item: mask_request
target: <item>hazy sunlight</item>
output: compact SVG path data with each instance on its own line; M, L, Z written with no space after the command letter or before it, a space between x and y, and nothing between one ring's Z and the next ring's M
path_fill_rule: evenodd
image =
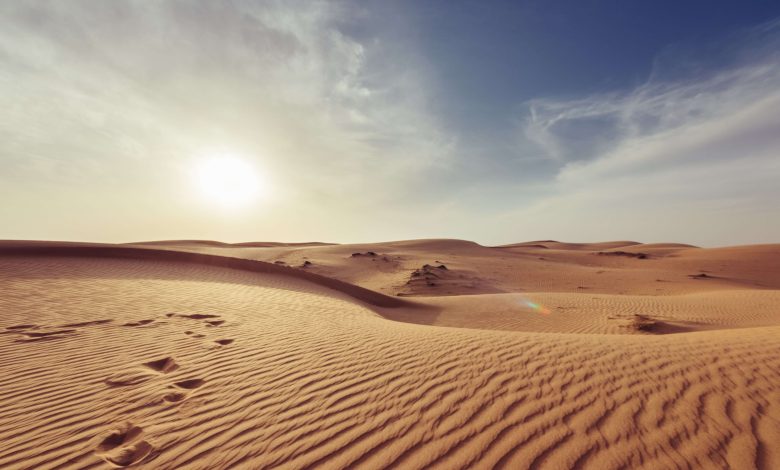
M197 163L194 174L197 187L205 198L219 206L226 207L233 207L244 206L252 202L262 195L264 188L256 170L245 160L231 154L218 154L205 157Z

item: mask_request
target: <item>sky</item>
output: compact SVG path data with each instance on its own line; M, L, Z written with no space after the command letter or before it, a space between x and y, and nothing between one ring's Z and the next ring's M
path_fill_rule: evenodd
M532 240L682 242L705 246L780 242L780 3L772 1L378 1L67 1L10 0L0 4L0 238L122 242L163 239L212 239L226 241L290 241L369 242L424 238L461 238L492 245Z

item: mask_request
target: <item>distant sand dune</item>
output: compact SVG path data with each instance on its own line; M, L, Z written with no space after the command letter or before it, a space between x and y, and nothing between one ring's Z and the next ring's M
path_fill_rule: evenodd
M433 239L371 244L257 247L243 249L149 243L143 246L169 250L177 250L284 263L289 266L299 266L308 260L311 264L306 271L341 280L392 296L442 296L521 292L560 292L629 295L678 295L696 292L743 289L780 289L780 245L759 245L704 249L676 243L646 244L630 241L620 241L588 244L539 241L495 247L485 247L469 241L444 239ZM445 264L455 276L449 276L447 282L409 286L410 275L425 264ZM628 256L597 256L601 252L647 253L646 259ZM351 257L352 253L373 251L389 260ZM713 277L707 283L688 276L703 273Z
M664 468L780 468L780 295L777 289L750 284L758 279L773 286L776 246L708 250L681 247L658 268L634 268L633 263L651 263L655 260L614 259L578 249L541 263L523 247L509 259L497 249L455 242L363 245L363 249L400 257L386 274L369 259L348 259L355 246L306 247L286 252L287 260L314 259L315 270L346 269L345 277L366 273L377 283L408 275L405 266L440 260L456 271L471 269L490 282L507 287L525 275L531 284L558 287L549 270L587 281L606 268L631 278L616 289L638 289L660 271L678 283L678 294L639 295L581 289L416 297L413 302L331 280L310 271L204 253L177 253L152 247L6 242L0 249L0 468L146 468L150 469L285 468L575 468L579 469ZM741 281L698 281L685 278L693 266ZM229 248L250 258L269 248ZM522 267L516 279L497 267L513 263Z

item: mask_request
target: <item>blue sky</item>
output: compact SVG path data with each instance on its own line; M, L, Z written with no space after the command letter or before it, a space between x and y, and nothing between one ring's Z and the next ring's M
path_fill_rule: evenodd
M277 1L196 2L89 1L57 2L18 1L0 4L0 215L6 221L0 237L110 241L171 238L243 240L317 240L346 242L454 236L492 245L532 239L675 241L709 245L780 241L780 57L780 3L765 1L726 2L616 1L547 2ZM257 200L227 206L211 204L193 181L193 170L203 159L228 153L259 174Z

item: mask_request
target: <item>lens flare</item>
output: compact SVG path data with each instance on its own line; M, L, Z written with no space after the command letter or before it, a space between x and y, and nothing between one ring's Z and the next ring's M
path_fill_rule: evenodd
M549 315L551 312L551 310L543 305L535 302L525 297L521 297L521 302L533 310L544 315Z

